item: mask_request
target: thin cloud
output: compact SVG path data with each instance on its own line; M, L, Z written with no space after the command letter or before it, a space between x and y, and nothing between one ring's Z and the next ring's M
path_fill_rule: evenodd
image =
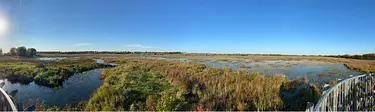
M128 45L121 45L127 48L134 48L147 49L154 49L159 47L148 46L137 44L130 44Z
M74 45L78 46L89 46L94 44L91 43L81 43L77 44Z

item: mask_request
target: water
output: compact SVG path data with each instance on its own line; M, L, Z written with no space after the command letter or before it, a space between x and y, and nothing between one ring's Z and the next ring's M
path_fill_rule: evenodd
M63 108L67 104L76 105L79 101L88 100L94 91L104 83L100 78L101 69L95 69L85 72L76 74L72 76L62 84L64 85L60 88L51 88L43 86L40 86L32 82L26 85L18 83L13 83L13 84L6 79L1 79L0 82L5 82L3 89L9 93L13 91L19 91L17 92L12 92L15 93L14 100L15 104L25 103L29 101L29 99L38 99L42 101L44 100L47 106L51 106L55 105Z
M135 57L138 58L159 59L164 60L177 60L183 62L198 62L212 67L221 68L231 68L235 70L245 70L251 72L257 72L261 74L270 75L280 74L285 75L288 79L293 80L300 78L307 78L311 82L321 84L327 83L331 80L345 79L352 75L354 76L359 75L362 73L347 69L342 63L332 62L317 60L263 60L237 59L228 59L222 60L224 59L208 58L178 58L156 57Z
M104 64L108 64L112 66L117 66L119 64L113 63L105 63L103 59L93 59L97 62L95 63Z
M344 79L349 77L349 75L360 75L361 73L351 70L347 69L342 63L338 63L322 61L314 60L293 60L289 61L279 60L265 60L256 62L256 61L243 60L241 61L235 61L237 62L229 61L225 61L227 62L221 61L208 61L200 62L210 66L220 68L231 68L235 70L246 70L250 72L257 72L261 74L272 75L277 74L281 74L285 75L289 79L294 80L294 79L306 77L306 78L314 80L315 79L319 81L327 81L335 79Z
M41 58L37 58L37 60L48 61L58 61L66 59L78 59L81 57L43 57Z
M38 58L38 60L49 61L57 61L67 59L64 57L44 57L42 58Z

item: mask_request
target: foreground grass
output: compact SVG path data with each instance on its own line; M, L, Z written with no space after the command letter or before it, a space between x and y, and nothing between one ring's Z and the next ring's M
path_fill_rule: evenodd
M52 87L61 86L63 82L64 81L68 78L75 73L79 73L85 71L91 70L97 68L105 67L108 65L100 64L99 64L92 60L64 60L64 61L44 63L43 61L37 62L39 61L9 62L2 62L0 65L0 77L3 77L8 79L9 81L14 82L20 82L24 84L27 84L33 81L35 81L36 84L41 85Z
M62 108L57 106L48 106L44 103L46 102L39 99L30 99L30 100L20 105L16 105L19 106L20 106L18 111L84 111L82 110L87 102L83 101L79 102L76 106L73 106L69 104L67 104L63 107Z
M102 76L104 83L94 94L87 104L85 110L90 110L94 111L101 110L113 111L124 110L156 110L160 111L165 110L305 110L307 102L316 102L320 96L320 90L315 85L311 85L302 80L288 81L283 75L262 75L255 73L250 73L246 71L237 71L230 69L220 69L208 67L202 64L196 63L185 63L174 61L152 60L130 59L111 60L121 65L118 67L107 69L102 72Z

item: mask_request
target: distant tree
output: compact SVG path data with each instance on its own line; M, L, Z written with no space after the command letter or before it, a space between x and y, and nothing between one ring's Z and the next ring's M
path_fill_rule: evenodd
M23 47L18 47L17 50L17 55L20 56L24 57L27 56L26 53L26 47L22 46Z
M2 49L0 47L0 55L2 55Z
M31 57L35 56L37 52L35 48L28 48L26 52L26 56Z
M17 56L18 52L17 54L17 49L14 47L12 47L9 52L10 55L13 56Z

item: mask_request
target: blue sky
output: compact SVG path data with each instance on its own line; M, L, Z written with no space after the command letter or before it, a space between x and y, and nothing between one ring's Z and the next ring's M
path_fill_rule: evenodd
M34 47L40 50L107 50L168 51L223 53L270 53L293 54L358 54L375 52L375 0L369 0L21 0L0 0L0 11L9 21L9 30L7 34L0 38L0 47L7 49L11 46L19 46Z

